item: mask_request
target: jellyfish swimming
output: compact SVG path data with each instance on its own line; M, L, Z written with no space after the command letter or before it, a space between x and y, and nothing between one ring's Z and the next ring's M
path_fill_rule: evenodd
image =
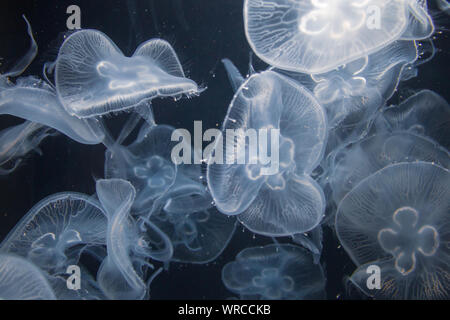
M350 279L359 288L367 295L383 299L449 299L449 280L448 267L449 263L448 246L449 240L448 221L450 210L450 172L446 169L434 164L423 162L391 164L363 180L343 198L339 205L336 217L336 230L340 241L347 252L358 267ZM370 265L379 267L381 271L381 282L379 290L369 290L365 283L370 275L366 271Z
M201 180L201 170L200 165L182 165L178 167L176 180L164 196L159 199L150 214L150 220L164 232L171 240L174 250L171 261L176 262L201 264L208 263L216 259L226 247L234 234L237 219L221 214L214 206L212 198Z
M255 53L268 64L284 70L312 74L328 72L339 66L373 53L382 49L396 40L402 39L415 40L428 38L434 31L433 23L421 1L413 0L400 1L370 0L365 1L329 0L278 0L274 1L260 0L246 0L244 4L244 18L246 35L250 45Z
M226 264L222 271L222 279L227 289L237 294L243 299L280 300L290 300L325 299L325 277L324 272L320 264L315 264L312 255L306 250L300 247L289 244L273 244L262 247L247 248L242 251L236 256L235 261Z
M148 240L144 235L138 224L131 216L130 211L135 198L136 192L132 184L127 181L121 179L97 180L97 194L108 215L107 246L107 256L103 261L97 274L97 280L100 287L107 297L111 299L142 299L148 295L148 288L155 277L160 273L161 269L156 271L145 281L148 274L148 270L154 268L152 264L146 260L152 255ZM167 240L168 245L166 247L171 256L173 249L169 240L166 236L163 240Z
M143 43L139 46L131 57L125 57L118 47L113 43L111 39L101 32L96 30L81 30L68 37L61 47L55 65L55 80L58 97L69 114L81 118L87 118L119 111L129 109L144 101L149 101L157 97L179 97L183 95L193 95L198 94L200 90L195 82L185 77L183 70L176 54L168 42L160 39L153 39Z
M334 157L334 161L331 165L328 181L332 190L332 198L337 206L344 196L364 179L381 169L389 165L402 162L413 162L420 161L433 163L448 169L450 166L450 155L448 151L429 138L424 137L408 131L398 131L391 133L381 133L348 145L337 152Z
M53 130L49 127L36 123L25 121L24 123L0 131L0 175L5 175L9 174L15 170L23 160L23 157L33 150L39 154L43 154L39 147L40 143L49 136L55 135L54 134Z
M430 90L421 90L400 103L399 105L393 105L386 108L375 118L373 131L377 131L386 130L390 131L401 130L409 130L418 134L426 136L434 140L449 150L450 148L450 142L448 138L450 135L450 106L446 100L436 93Z
M317 166L321 160L326 142L327 125L325 111L307 89L271 70L254 75L247 79L235 95L231 103L222 128L222 136L227 138L217 138L214 151L208 159L207 176L208 186L217 208L223 213L229 215L238 215L238 220L254 233L272 236L290 235L311 230L320 222L325 209L323 191L309 175ZM216 162L216 156L223 153L224 163ZM276 158L278 152L278 159L263 159L269 155ZM259 141L255 138L257 134L252 131L259 132ZM254 151L259 148L259 153Z
M138 137L132 144L125 146L116 143L106 151L105 159L105 178L116 178L123 179L131 182L136 191L136 198L132 204L135 213L149 213L155 200L165 194L176 180L177 166L172 162L171 155L172 150L175 145L171 140L172 133L175 128L164 125L156 125L151 127L144 125Z
M52 289L45 276L39 268L24 258L13 255L1 253L0 256L0 300L55 300L56 298Z
M103 246L106 242L106 235L107 219L104 211L97 201L86 195L72 192L64 192L47 197L42 200L31 209L7 236L0 245L0 251L19 255L27 258L50 275L55 275L66 272L67 265L76 264L79 258L80 246Z

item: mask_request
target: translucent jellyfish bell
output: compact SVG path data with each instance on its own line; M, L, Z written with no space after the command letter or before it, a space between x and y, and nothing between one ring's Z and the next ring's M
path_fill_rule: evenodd
M381 133L359 141L340 149L334 156L334 161L331 165L329 176L329 182L333 193L332 197L336 204L340 202L344 196L366 177L391 164L403 162L410 162L421 161L433 163L446 168L450 168L450 153L433 141L425 137L406 131L398 131L393 133Z
M133 204L133 210L137 213L148 213L152 208L153 202L167 192L176 179L177 167L172 161L171 156L172 148L176 145L171 140L172 133L174 128L164 125L158 125L151 127L147 127L145 134L140 134L136 140L128 146L115 145L107 150L105 158L105 177L125 179L131 182L136 189L136 198Z
M351 279L362 291L368 295L383 299L449 299L449 280L447 271L449 263L448 246L448 223L450 203L450 172L442 167L424 162L395 164L378 171L360 182L353 190L348 193L340 203L336 217L336 231L344 248L358 267ZM370 275L367 271L370 265L379 267L381 272L381 288L377 290L369 290L366 284Z
M325 298L325 278L324 273L320 264L315 264L312 256L308 251L297 246L288 244L278 245L273 244L263 247L247 248L240 252L236 257L235 261L229 263L222 269L222 279L226 287L231 291L239 295L243 299L295 300L306 299L321 299Z
M363 1L343 0L278 0L274 1L260 0L246 0L244 6L244 15L246 35L251 47L258 56L267 63L280 69L311 74L327 72L341 65L365 56L381 49L403 36L407 39L427 38L434 31L432 23L425 9L414 0L397 1L391 0L367 0Z
M98 202L85 195L71 192L64 192L47 197L34 206L22 219L1 243L0 250L4 252L12 253L26 257L42 269L53 275L61 272L65 273L66 267L73 262L77 263L79 256L79 249L74 249L81 245L100 246L105 244L107 220L103 210Z
M54 300L56 299L52 289L42 271L36 266L23 258L7 254L0 254L0 300Z
M223 213L229 215L238 215L238 219L248 228L256 233L273 236L290 235L311 230L320 222L324 211L324 197L321 189L309 175L321 161L326 140L327 126L325 112L308 90L287 78L271 70L251 76L240 88L231 103L223 125L222 136L216 142L214 153L210 156L207 171L208 186L217 208ZM218 154L223 154L223 164L218 157ZM264 159L269 156L273 158Z
M169 43L160 39L149 40L138 47L132 57L125 57L118 47L104 34L95 30L81 30L67 38L60 49L55 69L55 79L58 95L63 105L70 114L82 118L91 117L131 108L144 100L150 100L157 97L176 97L197 94L199 90L196 83L186 78L178 58Z

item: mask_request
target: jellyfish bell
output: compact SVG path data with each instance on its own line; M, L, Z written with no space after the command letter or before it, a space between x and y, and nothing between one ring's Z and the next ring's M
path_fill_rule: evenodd
M300 247L288 244L274 244L261 247L257 247L244 249L236 256L235 260L227 264L222 270L222 279L226 287L231 291L237 294L243 299L269 299L276 300L283 299L290 300L313 299L321 299L325 298L325 278L323 270L320 264L316 264L311 253Z
M406 40L427 38L434 30L431 19L423 6L417 3L424 1L408 0L372 0L362 1L332 0L321 1L317 0L280 0L272 1L246 0L244 4L244 17L246 36L254 52L263 60L271 65L284 70L311 74L328 72L341 65L378 51L403 36Z
M367 295L383 299L449 299L447 268L449 263L447 241L448 243L448 223L450 191L449 185L450 171L435 164L419 161L410 163L401 163L390 165L365 178L340 201L336 217L336 229L338 237L344 248L358 267L350 279ZM369 290L365 284L369 275L366 271L370 265L379 266L382 276L379 290Z
M253 232L273 236L290 235L311 230L317 225L323 216L324 206L324 198L322 190L310 176L321 160L327 137L327 123L324 110L309 91L286 77L271 70L250 76L240 87L233 99L224 122L222 136L226 138L226 142L216 142L215 153L223 153L227 163L217 163L212 156L208 161L207 176L208 186L217 208L223 213L229 215L238 215L238 220ZM260 135L259 141L250 141L252 130L266 133L276 129L279 134L274 139ZM245 155L245 163L227 161ZM236 139L231 139L232 149L230 143L229 129L233 131ZM259 152L252 157L252 147L259 148ZM269 154L273 157L266 161ZM279 170L269 170L275 167Z
M55 300L56 298L52 288L49 283L44 274L37 266L23 258L15 255L0 253L0 300Z
M69 114L82 118L92 117L132 108L144 100L149 101L157 97L175 97L198 94L199 88L195 82L186 78L179 61L172 47L166 41L159 39L152 39L140 45L131 57L125 57L118 47L104 34L96 30L83 30L73 34L67 38L60 49L55 68L55 81L59 98Z

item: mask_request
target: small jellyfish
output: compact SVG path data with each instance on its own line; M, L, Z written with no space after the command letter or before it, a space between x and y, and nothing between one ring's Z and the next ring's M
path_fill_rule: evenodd
M310 252L297 246L286 244L273 244L263 247L247 248L240 252L236 257L235 261L229 263L222 269L222 279L226 287L231 291L237 294L243 299L280 300L292 300L325 299L325 277L324 272L320 264L315 264L312 256Z
M131 144L127 146L116 144L111 147L106 151L105 170L105 178L117 178L124 179L131 182L136 190L136 198L133 203L133 209L135 213L148 213L152 208L153 202L167 192L176 179L177 167L172 161L171 156L172 148L176 145L171 140L172 133L174 128L164 125L157 125L150 127L144 125L145 130L140 132L137 139Z
M38 267L21 257L2 253L0 256L0 300L54 300L56 299L53 291L45 276Z
M339 150L334 157L328 176L334 202L337 206L344 196L366 177L391 164L403 162L412 162L421 161L433 163L446 168L450 168L450 153L435 142L425 137L406 131L399 131L391 133L386 133L378 134L351 144Z
M238 215L238 220L254 233L272 236L284 236L308 231L314 228L322 219L325 207L325 202L322 190L310 176L321 160L326 142L327 124L324 110L308 90L282 75L271 70L250 76L241 86L230 105L224 124L221 137L217 137L214 151L208 159L207 178L208 186L217 208L223 213L229 215ZM223 155L224 162L220 160L219 154Z
M336 217L336 230L340 241L347 252L358 267L350 279L367 295L383 299L449 299L449 275L448 269L449 261L448 248L449 238L448 221L450 210L450 172L442 167L426 162L392 164L380 170L363 180L351 191L346 195L339 205ZM380 283L377 290L372 290L366 285L371 274L368 270L371 265L380 268Z
M94 199L82 194L70 192L64 192L47 197L34 206L21 220L2 242L0 248L1 252L13 253L27 258L50 275L55 275L66 272L67 265L78 263L80 252L80 246L103 246L106 242L106 236L107 218L100 204Z
M402 130L409 130L418 134L426 136L434 140L446 148L450 150L450 141L448 138L450 135L450 106L441 96L434 92L429 90L421 90L402 102L397 106L393 105L383 110L374 121L374 130L377 131L385 130L389 131Z
M328 72L337 67L380 50L396 40L402 39L413 40L428 38L433 32L434 27L425 7L421 5L422 1L412 0L401 1L391 0L367 0L363 1L345 0L277 0L273 1L261 0L246 0L244 6L244 16L246 36L254 52L263 60L269 64L280 69L311 74Z
M132 57L125 57L118 47L104 34L96 30L83 30L73 34L67 38L60 49L55 68L55 82L59 98L69 114L82 118L92 117L131 108L143 101L149 101L157 97L178 97L184 95L194 95L199 93L199 88L195 82L186 78L176 54L168 42L160 39L153 39L143 43L137 49Z
M161 271L161 269L157 270L146 280L149 270L155 268L147 259L154 256L156 252L152 252L149 243L149 239L141 227L132 217L130 212L136 193L135 189L129 182L119 179L110 179L108 180L98 180L96 187L98 197L108 215L107 242L107 256L103 261L97 274L97 280L100 287L106 296L111 299L142 299L148 296L148 289L152 281ZM170 257L173 251L170 241L166 236L161 234L162 241L166 243L166 248ZM147 222L146 227L151 226Z
M170 238L174 248L173 256L171 261L177 262L202 264L211 262L217 258L226 247L233 236L237 219L221 214L214 206L212 198L200 179L201 171L200 165L183 165L178 167L176 182L171 186L166 195L158 200L151 213L150 220Z
M0 131L0 175L7 175L14 171L22 161L23 157L33 150L41 155L42 153L39 146L42 141L49 136L54 135L53 130L49 127L36 123L27 121L21 124ZM9 169L7 167L8 163L12 163Z

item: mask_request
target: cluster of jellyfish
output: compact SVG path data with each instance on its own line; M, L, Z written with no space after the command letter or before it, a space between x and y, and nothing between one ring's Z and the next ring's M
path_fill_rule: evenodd
M30 50L11 70L0 76L0 113L23 118L25 123L0 131L0 174L7 175L18 168L24 156L32 150L40 152L39 143L59 132L82 144L102 144L106 146L104 178L96 181L96 195L64 192L49 196L33 206L0 244L0 299L148 299L151 283L172 262L203 264L213 261L222 254L239 224L258 235L273 238L274 243L263 247L246 248L223 268L221 277L226 288L242 299L325 299L326 273L321 260L323 245L322 229L326 226L332 229L356 267L348 280L364 294L377 299L448 299L450 295L450 174L449 169L450 106L444 99L430 90L422 90L395 105L387 105L400 82L416 77L421 45L432 47L433 23L424 0L245 0L243 11L246 37L254 53L271 67L244 77L229 59L222 60L235 93L221 130L276 128L280 131L279 170L270 176L261 174L264 165L219 164L211 160L223 145L218 143L203 164L177 164L171 159L173 127L155 122L151 102L155 98L199 96L205 89L186 77L175 52L167 41L154 39L142 43L131 57L126 57L108 36L97 30L79 30L65 39L54 62L45 64L42 78L20 76L38 53L29 22ZM115 138L105 124L105 115L113 115L125 111L130 115ZM82 273L80 290L69 290L67 286L67 266L78 265ZM381 268L379 288L368 288L368 265ZM82 256L88 256L99 265L95 270L83 263ZM235 148L248 149L245 139L235 139ZM124 144L135 128L139 131L134 142ZM290 243L277 242L278 237L290 237ZM155 262L162 262L165 267L157 268Z

